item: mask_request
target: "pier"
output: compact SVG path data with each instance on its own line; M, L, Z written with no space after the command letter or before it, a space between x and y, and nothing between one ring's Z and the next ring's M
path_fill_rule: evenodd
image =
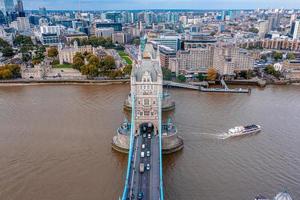
M181 88L193 90L197 90L201 92L207 92L226 93L251 93L251 89L249 87L248 89L238 88L230 89L227 85L223 79L221 81L222 88L213 88L203 87L209 84L201 84L197 85L184 83L179 83L171 81L164 81L164 86L167 87Z

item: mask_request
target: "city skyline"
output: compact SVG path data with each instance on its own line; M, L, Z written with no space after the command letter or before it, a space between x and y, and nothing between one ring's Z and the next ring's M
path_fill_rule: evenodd
M291 0L283 1L277 0L273 1L269 0L264 1L254 0L233 0L229 3L225 0L213 0L209 2L205 2L202 0L193 1L191 0L173 0L171 5L169 1L163 0L142 1L136 0L123 0L119 1L103 0L70 0L66 1L50 0L24 0L25 9L32 10L37 9L40 7L45 7L50 10L122 10L155 9L200 9L198 10L205 9L254 9L261 8L265 9L274 8L299 9L294 5L297 5L297 0Z

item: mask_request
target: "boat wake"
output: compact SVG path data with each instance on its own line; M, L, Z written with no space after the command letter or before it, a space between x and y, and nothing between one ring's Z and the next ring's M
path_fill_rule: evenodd
M226 139L230 137L225 133L224 132L222 133L190 133L194 135L198 135L205 136L211 138L221 139L223 139L221 140Z

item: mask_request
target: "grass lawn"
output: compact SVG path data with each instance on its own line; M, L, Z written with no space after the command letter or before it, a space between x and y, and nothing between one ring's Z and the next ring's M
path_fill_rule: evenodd
M126 64L132 64L132 61L128 54L123 51L118 51L118 53L120 56L121 57L128 63Z
M54 65L53 68L73 68L73 65L71 64L57 64L59 65Z

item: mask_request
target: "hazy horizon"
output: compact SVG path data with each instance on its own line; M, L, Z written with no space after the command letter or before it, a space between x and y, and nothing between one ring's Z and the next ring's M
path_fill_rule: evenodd
M64 1L60 0L23 0L25 9L30 10L34 10L40 7L45 7L50 10L136 10L159 9L171 9L202 10L225 9L255 9L259 8L264 9L274 8L297 9L295 5L300 5L299 0L288 0L284 1L278 0L267 0L263 1L257 0L233 0L229 3L225 0L212 0L208 2L201 0L175 0L170 3L170 1L164 0L151 0L153 1L145 0L144 1L138 0L122 0L118 1L108 0L68 0Z

